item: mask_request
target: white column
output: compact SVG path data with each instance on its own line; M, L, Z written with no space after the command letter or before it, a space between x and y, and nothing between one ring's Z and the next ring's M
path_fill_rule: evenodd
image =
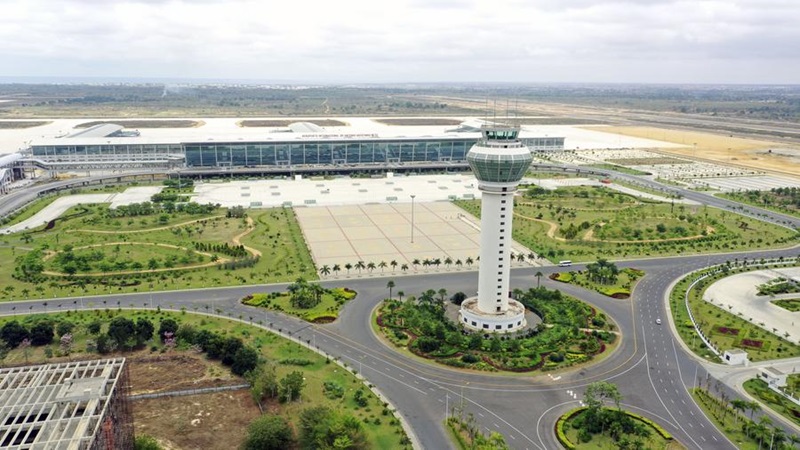
M502 192L502 187L496 187L481 183L482 198L481 203L481 236L478 303L478 308L485 313L502 313L508 309L508 297L510 272L511 232L513 213L513 197L514 187L507 187L508 192Z

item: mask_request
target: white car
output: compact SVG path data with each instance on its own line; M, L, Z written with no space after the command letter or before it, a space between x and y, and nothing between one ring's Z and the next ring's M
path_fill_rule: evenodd
M661 325L661 323L662 323L660 318L658 318L657 320L656 318L656 323L657 325Z

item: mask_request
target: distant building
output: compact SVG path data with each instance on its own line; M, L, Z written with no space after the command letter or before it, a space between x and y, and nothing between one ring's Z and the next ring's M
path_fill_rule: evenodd
M14 450L72 449L79 450L126 450L134 448L134 434L132 412L127 399L129 388L128 373L125 358L73 362L0 369L0 448Z
M432 127L393 127L391 136L369 130L350 133L329 132L316 125L306 122L296 122L283 129L272 130L256 137L228 135L213 136L197 135L202 130L185 130L185 136L177 138L155 138L124 131L120 125L103 124L63 137L34 141L28 151L30 160L42 168L50 170L69 169L178 168L197 169L332 166L374 166L378 168L395 165L423 165L445 167L457 162L466 167L466 156L471 147L481 139L480 129L465 125L452 130ZM564 137L537 136L521 129L518 140L531 151L552 151L564 149Z

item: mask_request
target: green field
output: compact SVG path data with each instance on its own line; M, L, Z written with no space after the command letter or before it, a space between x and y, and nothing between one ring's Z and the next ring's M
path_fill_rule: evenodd
M227 210L222 208L198 208L122 217L103 204L72 207L49 231L42 227L33 231L4 236L0 252L0 300L64 297L129 292L140 292L288 281L301 277L316 279L316 270L292 209L248 210L249 218L226 217Z
M600 282L590 277L589 271L574 271L557 273L552 277L554 280L574 284L600 293L613 298L622 299L628 299L636 283L645 274L642 271L630 268L619 270L617 277L607 282Z
M704 253L786 247L797 241L799 235L791 230L762 222L723 210L701 206L676 205L641 199L603 187L570 187L549 191L534 188L529 194L515 200L514 239L552 261L568 259L575 261L589 261L602 257L614 259L696 254ZM480 202L476 200L458 200L456 204L477 217L480 215Z
M579 430L573 426L574 420L579 420L582 413L578 413L569 419L564 423L565 436L574 446L575 450L609 450L622 448L623 440L631 444L630 439L639 441L642 447L637 447L631 446L626 448L641 448L653 450L678 450L687 448L672 438L668 439L661 436L656 429L646 422L639 419L638 416L623 411L623 413L627 413L640 427L644 427L649 433L648 437L635 437L633 434L620 436L618 440L614 440L610 434L603 433L591 435L591 439L587 442L582 442L579 438Z
M714 282L728 275L757 269L753 263L744 268L734 262L726 272L718 273L698 283L689 293L689 306L700 328L715 346L722 351L732 348L741 348L747 351L752 362L800 356L800 346L795 344L760 327L743 317L735 315L716 305L703 300L703 292ZM684 296L698 272L679 281L670 294L670 307L678 333L689 348L697 354L712 360L716 358L697 335L686 310Z
M716 195L719 197L781 213L797 217L800 217L800 189L788 188L776 188L769 191L751 191L722 193Z
M244 343L257 349L262 359L275 364L279 379L294 370L302 370L306 384L301 401L281 404L277 412L292 423L297 423L301 411L309 407L324 405L353 415L362 422L369 448L405 448L404 433L398 421L384 403L368 389L364 389L367 406L360 406L353 400L353 392L363 385L355 375L305 347L290 341L266 330L231 319L205 316L196 314L148 310L111 310L82 311L45 315L6 317L0 318L0 327L12 320L17 320L29 326L45 317L55 322L68 321L75 325L73 332L73 350L70 359L96 358L100 355L86 351L87 341L96 339L87 329L90 322L102 321L102 333L106 330L111 319L119 315L131 319L146 318L153 322L157 331L160 321L169 318L190 325L197 331L206 330L241 339ZM55 343L48 346L29 347L28 363L67 361L67 357L61 356L57 337ZM102 357L117 356L131 357L166 350L157 338L147 343L146 348L140 351L111 353ZM343 389L344 395L338 399L323 395L325 382L334 383ZM11 350L5 361L6 364L25 364L25 357L21 349ZM179 341L177 351L193 351Z

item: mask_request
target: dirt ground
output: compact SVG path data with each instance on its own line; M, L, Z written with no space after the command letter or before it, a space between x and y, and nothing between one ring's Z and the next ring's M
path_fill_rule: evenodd
M169 397L131 402L135 421L135 432L147 434L155 438L166 450L205 450L238 448L245 437L248 424L260 415L260 411L251 398L249 390L234 391L179 397Z
M598 131L658 140L685 145L686 147L660 149L660 152L713 161L772 172L794 175L800 175L800 157L794 156L800 154L800 147L784 143L738 138L725 135L650 127L584 127L594 131Z
M161 353L152 354L143 352L139 355L128 359L132 395L180 390L233 385L245 383L243 379L231 374L229 370L221 366L219 362L209 361L201 354L194 354L186 352L161 354Z
M252 399L248 389L235 391L177 397L168 397L132 401L134 416L135 432L151 435L169 450L199 450L237 448L245 437L247 425L261 413ZM243 379L232 374L218 362L207 360L203 355L186 352L160 354L151 354L146 350L128 359L132 394L153 393L189 389L221 386L244 383Z

